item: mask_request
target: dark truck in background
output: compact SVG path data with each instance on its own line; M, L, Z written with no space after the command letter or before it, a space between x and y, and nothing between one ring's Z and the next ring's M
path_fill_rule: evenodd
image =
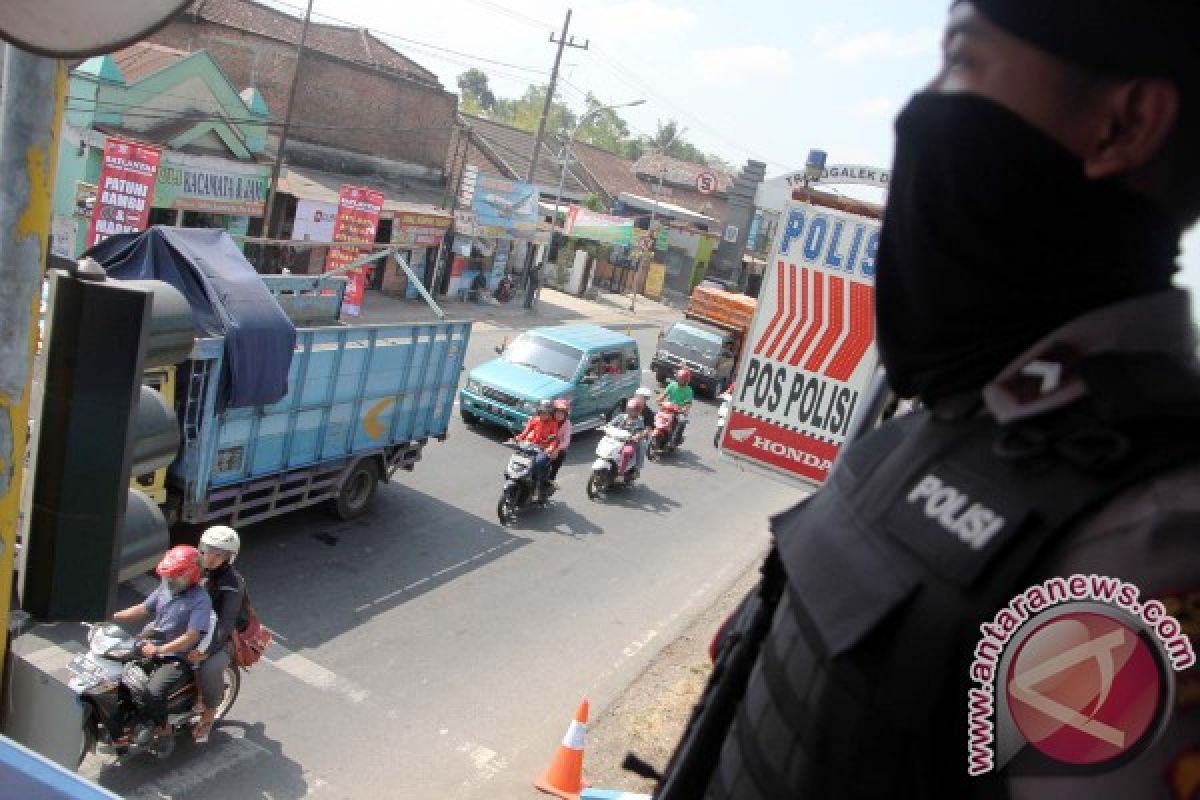
M661 336L651 367L660 383L666 384L678 369L686 367L693 372L692 384L697 390L716 397L723 393L733 380L746 334L758 306L755 298L701 285L694 290L685 319L673 325Z

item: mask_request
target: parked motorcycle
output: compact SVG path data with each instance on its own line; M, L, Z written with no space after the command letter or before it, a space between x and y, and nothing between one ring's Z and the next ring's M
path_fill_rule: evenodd
M681 406L665 401L655 415L654 429L650 441L648 455L651 460L656 460L680 447L684 440L684 430L687 423L687 415Z
M718 410L716 427L713 442L713 446L719 448L721 438L726 427L730 414L732 403L732 394L728 391L718 396L722 403Z
M142 641L112 623L84 624L87 634L88 651L76 656L67 667L72 676L67 686L78 695L85 710L81 742L78 759L80 763L92 751L120 756L151 752L165 758L173 749L175 736L182 731L190 730L200 714L193 710L198 698L198 686L191 672L169 693L167 721L172 733L168 736L160 735L157 725L145 716L135 698L143 691L155 660L139 656ZM231 663L224 671L224 692L215 716L218 721L226 716L239 695L241 684L241 670ZM197 645L198 649L206 648L217 622L213 613L209 634Z
M521 510L531 505L544 507L554 492L553 485L546 481L536 486L533 477L533 469L535 458L543 452L538 446L527 442L505 443L515 450L508 463L505 473L505 483L497 507L497 517L502 525L514 524Z
M610 425L603 428L604 436L597 445L596 456L587 485L587 492L590 499L596 500L612 488L632 486L640 476L636 465L636 449L638 445L630 431Z

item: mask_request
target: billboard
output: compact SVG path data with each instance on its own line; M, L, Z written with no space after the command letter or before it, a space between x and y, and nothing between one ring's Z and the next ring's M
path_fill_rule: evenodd
M788 208L765 273L757 310L740 363L731 413L721 445L725 453L808 484L823 484L848 433L853 415L871 382L879 360L875 348L874 276L880 232L879 220L796 201Z
M114 234L142 231L147 227L161 155L160 148L110 137L105 143L100 173L90 219L86 244L87 249Z
M374 242L384 199L383 192L361 187L341 186L333 232L333 241ZM347 276L349 280L342 306L347 313L356 316L360 313L365 291L365 280L364 269L360 267L351 271ZM360 258L366 251L355 248L331 248L326 259L325 272L341 268Z

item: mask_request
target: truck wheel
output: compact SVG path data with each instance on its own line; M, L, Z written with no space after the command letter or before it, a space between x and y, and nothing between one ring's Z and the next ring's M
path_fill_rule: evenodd
M341 520L352 520L364 512L372 499L377 487L379 476L378 467L374 459L367 458L359 461L352 468L334 502L334 511Z

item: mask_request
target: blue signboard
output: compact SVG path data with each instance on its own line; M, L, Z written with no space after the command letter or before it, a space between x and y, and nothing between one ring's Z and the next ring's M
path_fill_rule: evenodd
M472 209L480 226L506 229L537 228L539 191L533 185L481 173L477 179L472 202Z

